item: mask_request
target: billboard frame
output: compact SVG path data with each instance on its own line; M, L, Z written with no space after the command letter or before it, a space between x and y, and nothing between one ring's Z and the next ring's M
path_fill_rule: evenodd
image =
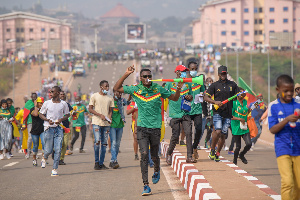
M142 44L146 43L146 24L140 23L129 23L125 24L125 43L138 44ZM131 26L129 25L142 26L143 26L143 35L144 35L143 39L129 39L128 36L128 26Z

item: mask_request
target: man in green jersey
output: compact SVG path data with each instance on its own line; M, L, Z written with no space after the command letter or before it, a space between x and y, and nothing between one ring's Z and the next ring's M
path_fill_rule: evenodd
M161 114L161 98L168 98L171 100L176 101L179 99L180 93L183 83L178 83L175 95L165 89L159 85L150 81L152 78L151 70L147 69L142 69L140 72L140 84L133 86L122 86L124 81L128 76L134 72L134 66L130 66L126 71L124 75L118 80L114 87L114 91L130 94L133 98L136 103L138 108L137 131L137 139L139 144L141 156L141 169L144 186L143 190L142 195L150 195L151 191L148 180L148 172L149 146L150 144L151 157L154 163L154 174L152 177L152 181L155 185L159 181L160 177L160 160L158 154L161 132L162 117Z
M84 114L88 111L85 105L81 103L81 98L80 96L76 96L75 99L75 104L72 105L72 107L74 111L72 117L72 124L74 136L71 142L70 149L71 153L73 151L73 147L76 141L79 137L79 136L80 131L82 136L81 145L79 151L79 153L85 153L85 151L83 150L85 142L86 136L86 127L85 118Z

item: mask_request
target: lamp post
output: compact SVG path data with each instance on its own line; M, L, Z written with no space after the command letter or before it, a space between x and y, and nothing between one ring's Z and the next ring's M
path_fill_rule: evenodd
M95 53L97 53L98 49L97 41L98 39L97 40L98 28L102 25L100 24L96 24L89 27L94 28L95 34L95 42L94 40L95 46Z

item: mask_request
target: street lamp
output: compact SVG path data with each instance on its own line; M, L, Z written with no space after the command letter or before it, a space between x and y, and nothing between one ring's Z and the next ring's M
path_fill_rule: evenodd
M100 24L96 24L89 27L94 28L95 34L95 42L94 40L95 46L95 52L96 54L98 50L97 43L97 34L99 33L98 30L98 28L102 25Z

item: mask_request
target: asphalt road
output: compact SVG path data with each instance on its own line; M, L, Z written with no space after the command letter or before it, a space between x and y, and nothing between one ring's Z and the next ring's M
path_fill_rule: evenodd
M32 167L32 159L26 160L22 154L14 153L15 157L10 160L0 160L0 178L1 186L0 199L23 199L27 198L34 199L96 199L142 199L141 194L143 187L139 165L139 161L134 161L134 156L132 144L132 135L129 126L132 118L127 117L127 123L125 127L121 144L121 152L118 157L120 168L115 170L111 169L103 171L96 171L93 169L94 165L94 160L93 143L88 133L85 148L87 153L79 154L78 147L81 138L76 142L74 154L65 158L67 165L58 167L59 177L50 177L53 162L49 158L49 164L44 170L40 166L40 159L37 167ZM280 194L280 179L273 147L268 146L258 141L255 151L248 152L247 157L249 164L245 165L239 163L239 166L254 176ZM73 84L70 88L71 92L77 89L77 84L80 82L83 94L91 91L95 92L99 91L99 82L104 79L110 82L110 90L129 65L136 64L132 61L116 62L115 64L107 62L98 63L98 70L87 71L86 77L77 77L73 80ZM169 172L166 178L165 173L161 173L161 180L157 185L150 184L153 194L146 199L174 199L174 193L179 191L181 195L178 199L188 199L188 195L180 188L175 189L168 184L167 179L175 184L180 185L177 179ZM173 78L176 64L164 64L164 75L157 74L155 78ZM125 84L132 84L136 76L132 75L125 82ZM167 127L165 138L170 139L171 133L171 129ZM221 155L232 161L232 156L223 151ZM105 164L109 166L110 154L106 153ZM149 180L151 180L153 170L149 168ZM231 136L226 143L229 145ZM164 161L161 166L165 167ZM203 139L200 144L203 146ZM227 181L220 178L220 181Z

